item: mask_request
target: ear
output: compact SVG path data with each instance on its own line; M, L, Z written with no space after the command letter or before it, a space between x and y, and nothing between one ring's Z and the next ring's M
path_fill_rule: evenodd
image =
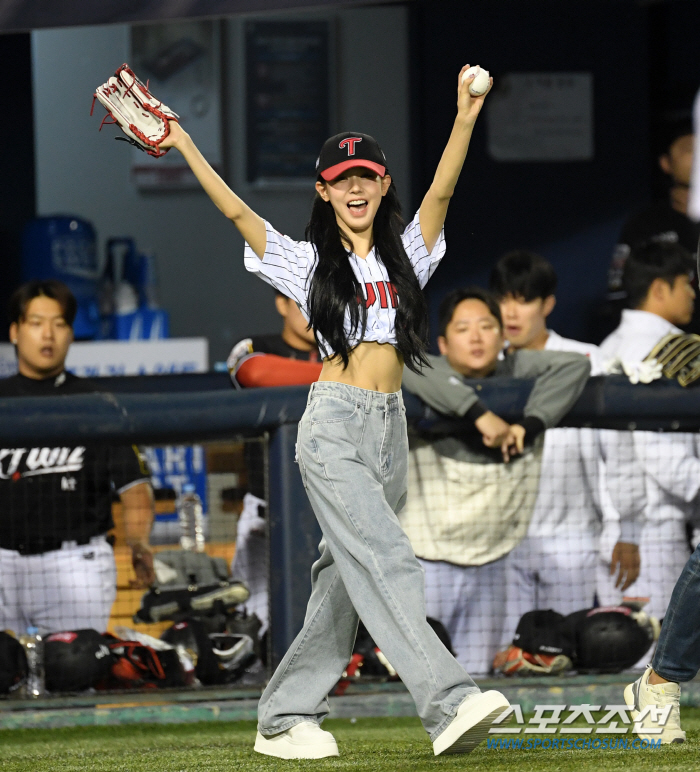
M386 195L390 187L392 180L391 175L387 174L381 178L381 188L382 196Z
M657 278L652 281L647 294L647 298L652 298L658 301L663 301L667 294L672 290L668 283L663 278Z
M658 158L659 166L664 173L668 175L672 174L670 159L668 154L663 154Z
M447 353L447 342L445 336L439 336L437 339L438 347L441 355L446 357Z
M315 184L316 191L319 195L325 202L329 202L329 196L327 190L326 184L319 181L318 180Z
M277 294L275 297L275 305L278 313L285 319L288 313L287 300L284 296L278 295Z
M551 295L544 299L543 303L542 312L545 318L549 316L553 310L556 304L556 299L554 295Z
M18 330L18 323L14 322L10 324L9 333L9 339L12 343L17 340Z

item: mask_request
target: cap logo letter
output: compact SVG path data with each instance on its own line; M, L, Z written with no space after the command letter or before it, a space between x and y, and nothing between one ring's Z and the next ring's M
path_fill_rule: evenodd
M348 150L348 156L355 156L355 144L362 141L362 137L350 137L342 140L339 144L339 148L341 149L347 146Z

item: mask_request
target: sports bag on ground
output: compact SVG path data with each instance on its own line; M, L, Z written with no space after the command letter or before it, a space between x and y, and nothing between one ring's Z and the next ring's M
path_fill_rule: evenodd
M181 550L158 552L155 560L170 571L159 571L168 577L168 581L159 581L142 597L141 606L134 617L134 621L147 623L168 620L178 621L186 617L230 613L237 605L245 602L251 594L244 583L230 580L226 561L221 558L213 558L203 553Z

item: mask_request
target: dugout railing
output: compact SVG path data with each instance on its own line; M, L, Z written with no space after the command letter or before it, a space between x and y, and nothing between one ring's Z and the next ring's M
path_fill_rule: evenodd
M268 473L270 596L270 668L278 663L302 624L310 587L310 567L317 554L320 531L310 507L294 460L297 424L306 406L308 387L232 390L225 374L102 379L103 392L78 396L42 397L0 400L0 436L5 446L41 442L48 445L76 441L149 445L215 442L265 437ZM625 377L592 378L561 426L669 432L695 432L700 426L700 392L666 380L647 385L631 385ZM507 420L518 420L532 385L529 381L493 378L475 384L490 409ZM435 414L412 395L405 393L408 421L421 429L460 432L459 422Z

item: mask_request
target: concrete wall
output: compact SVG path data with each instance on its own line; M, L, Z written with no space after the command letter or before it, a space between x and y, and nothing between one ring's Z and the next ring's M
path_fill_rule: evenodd
M95 87L128 58L129 27L109 26L32 32L37 214L71 213L86 218L96 226L101 247L112 236L133 235L140 247L154 249L159 261L162 305L170 311L172 336L203 335L209 337L212 362L224 359L233 343L251 333L277 331L280 325L273 306L272 289L243 270L243 240L202 192L141 193L129 179L131 153L125 144L112 141L115 130L96 131L102 116L89 118L90 99ZM404 202L411 201L409 172L408 37L407 10L402 6L337 11L321 17L335 20L336 39L335 130L355 130L374 134L385 149ZM262 191L249 188L244 181L244 115L243 18L224 21L224 109L226 113L224 145L227 181L257 212L292 237L301 238L308 216L312 191Z

